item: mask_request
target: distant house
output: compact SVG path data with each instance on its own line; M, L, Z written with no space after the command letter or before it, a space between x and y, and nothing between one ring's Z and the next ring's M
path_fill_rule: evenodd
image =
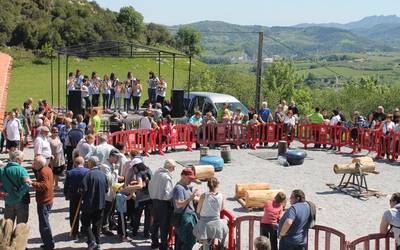
M274 58L270 57L265 58L263 59L263 63L270 64L274 63Z

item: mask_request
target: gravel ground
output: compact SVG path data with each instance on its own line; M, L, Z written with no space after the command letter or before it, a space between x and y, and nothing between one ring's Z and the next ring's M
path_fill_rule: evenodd
M330 151L319 151L307 150L308 157L302 166L281 167L276 160L265 160L250 154L255 152L269 155L273 154L278 150L268 148L255 151L247 149L237 150L232 150L232 163L225 165L223 171L216 174L221 183L220 190L225 196L225 207L237 216L241 216L253 214L262 215L261 211L247 212L234 198L236 183L265 182L272 184L273 188L284 189L288 197L291 190L301 188L305 193L307 199L313 201L317 206L317 224L328 226L336 229L346 234L348 241L364 235L378 231L380 219L383 212L389 205L389 197L372 197L365 201L334 191L328 187L325 183L339 183L341 176L334 174L332 168L334 163L346 163L352 160L350 155L346 153L341 154ZM82 249L86 247L85 243L75 243L68 238L69 229L68 216L68 204L61 192L57 192L50 220L57 249ZM398 187L400 174L400 167L397 163L391 164L383 162L377 162L377 170L381 173L377 175L372 174L367 176L369 188L376 189L387 194L399 191ZM153 171L162 165L165 159L171 158L180 161L199 161L199 151L187 152L179 149L173 153L168 153L163 156L157 155L152 155L145 160ZM134 247L138 249L150 249L148 240L138 237L128 243L120 243L116 237L102 238L102 249L126 249ZM29 242L29 249L37 249L41 243L38 227L35 200L31 199L29 224L31 228L31 236ZM26 149L27 158L32 160L32 149ZM173 177L178 180L181 168L177 168ZM195 185L201 191L206 190L206 184ZM218 150L210 150L210 155L220 155ZM0 201L0 206L4 206L3 201ZM360 156L368 153L361 152ZM301 145L294 143L294 147ZM344 148L345 153L350 151ZM3 159L6 155L1 155Z

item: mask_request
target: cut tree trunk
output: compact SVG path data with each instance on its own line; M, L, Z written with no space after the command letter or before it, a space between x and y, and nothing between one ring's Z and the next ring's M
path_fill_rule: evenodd
M246 190L245 202L246 208L263 208L266 201L271 200L273 200L277 194L277 193L282 192L284 191L282 190L248 190L247 192Z
M272 186L270 184L264 183L240 183L235 185L235 196L237 199L242 198L244 198L246 195L246 191L249 190L266 190L271 189Z
M196 178L202 180L207 180L213 177L214 177L215 171L213 166L211 165L196 165L198 166L193 166L193 169L195 173Z

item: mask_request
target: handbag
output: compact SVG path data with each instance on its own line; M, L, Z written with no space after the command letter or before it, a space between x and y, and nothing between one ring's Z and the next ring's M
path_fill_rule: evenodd
M21 187L18 187L14 182L8 175L6 171L6 169L4 169L4 173L9 182L12 184L15 190L16 191L18 192L19 191ZM29 191L25 193L21 200L22 202L26 204L30 204L30 196Z
M173 212L173 214L171 218L171 224L176 227L181 225L182 219L184 212L190 203L190 201L184 208L182 213Z

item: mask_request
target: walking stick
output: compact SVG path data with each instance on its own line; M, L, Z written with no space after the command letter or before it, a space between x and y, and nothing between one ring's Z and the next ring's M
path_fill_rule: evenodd
M81 194L77 208L75 212L73 222L71 227L70 234L68 235L72 236L75 224L76 224L76 221L79 214L82 201L83 196Z

